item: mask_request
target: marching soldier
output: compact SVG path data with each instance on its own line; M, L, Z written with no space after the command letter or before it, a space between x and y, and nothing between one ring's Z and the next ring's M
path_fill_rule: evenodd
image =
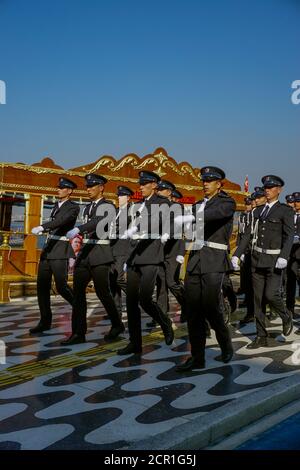
M30 329L30 334L40 333L51 328L52 314L50 302L50 296L52 277L54 277L57 292L71 305L73 305L73 290L67 285L68 275L68 259L74 257L74 252L69 241L66 237L66 233L74 227L80 209L78 204L70 200L73 191L77 186L74 182L69 179L63 177L59 179L58 188L58 199L53 208L50 217L50 221L32 229L32 233L36 235L45 232L49 232L47 240L41 254L38 270L37 281L37 295L41 318L37 326Z
M142 349L141 318L141 312L138 304L160 325L164 334L166 344L171 345L174 338L174 334L171 322L169 318L152 298L160 265L162 266L164 259L164 255L163 244L165 233L163 229L162 217L159 218L159 233L151 233L153 230L153 221L157 214L157 210L165 204L165 199L160 197L156 193L157 184L160 179L158 175L150 171L141 171L139 174L140 189L144 199L143 203L139 206L138 217L135 221L136 224L129 228L127 235L138 240L137 244L130 256L127 263L127 311L129 335L129 344L124 348L118 351L118 354L123 355L135 353L141 353Z
M294 206L295 210L294 217L294 239L290 257L287 268L286 302L287 308L291 313L294 318L299 318L299 315L295 314L295 305L296 287L298 283L298 289L300 289L300 192L295 192L292 196Z
M130 199L134 192L126 186L118 186L117 193L119 205L115 220L115 232L116 238L111 241L114 262L112 266L111 279L111 288L119 313L120 319L122 316L122 292L126 293L126 275L124 271L124 266L133 248L133 241L129 239L122 239L123 234L129 227L131 221L131 217L129 213L131 205L130 204Z
M196 240L189 257L185 285L187 319L189 338L191 345L191 357L184 363L178 366L177 371L187 371L192 369L205 367L206 319L216 333L216 337L221 349L220 359L225 363L229 362L233 355L233 350L229 331L224 321L222 303L222 286L225 273L232 269L228 254L229 242L232 231L235 206L235 201L222 190L222 181L225 177L224 171L216 167L206 166L201 169L201 177L203 184L205 198L193 206L193 216L183 216L183 221L188 221L189 217L196 223L196 233L198 224L200 228L204 228L204 233L197 236L205 239Z
M250 322L254 321L254 295L252 281L251 258L251 245L252 237L245 253L241 258L240 270L243 273L245 286L245 302L247 310L246 316L240 322L240 327ZM250 221L245 227L244 234L250 223L251 234L251 238L254 230L254 220L256 208L266 203L266 198L264 188L256 186L253 193L251 195L251 199L255 201L255 209L252 209L250 215Z
M293 212L288 206L279 202L278 198L284 184L284 182L280 177L273 175L267 175L262 178L262 181L268 203L257 208L254 214L255 218L255 228L253 233L251 262L252 266L252 278L254 294L254 312L256 323L257 335L253 342L246 347L249 349L254 349L262 346L267 348L268 344L267 339L268 334L266 328L266 318L263 304L269 304L272 309L279 314L283 322L283 334L286 336L292 332L292 319L285 307L281 293L282 271L287 265L288 260L293 242ZM242 239L233 256L232 261L234 268L238 270L238 260L248 247L251 237L251 230L248 230Z
M86 312L87 314L86 288L92 278L95 290L98 297L102 303L111 321L112 326L108 334L104 336L104 340L112 340L118 337L125 329L119 317L118 311L111 292L110 285L110 274L111 266L114 260L109 238L108 239L110 225L115 216L115 208L113 204L104 198L103 194L104 190L104 186L107 181L105 177L95 174L89 174L85 176L87 191L91 200L90 204L86 206L83 214L87 222L68 232L67 237L72 238L78 234L87 235L83 242L83 247L77 257L75 265L73 285L74 291L74 300L72 318L72 333L70 337L62 342L63 345L71 345L85 342L85 337L87 329ZM107 223L100 234L97 226L107 219ZM104 215L97 215L102 211ZM108 218L104 216L108 214Z

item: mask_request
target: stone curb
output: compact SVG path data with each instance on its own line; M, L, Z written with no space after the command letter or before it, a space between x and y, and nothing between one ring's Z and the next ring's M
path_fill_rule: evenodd
M298 400L300 396L300 376L297 372L297 374L266 386L259 390L242 397L238 398L216 410L211 411L204 415L195 418L191 418L189 422L176 426L172 429L149 438L134 442L125 449L128 450L198 450L213 444L244 427L273 412L285 405L295 400Z

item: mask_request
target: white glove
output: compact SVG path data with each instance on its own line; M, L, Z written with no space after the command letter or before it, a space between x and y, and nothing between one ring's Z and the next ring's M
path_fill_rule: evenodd
M127 270L127 263L124 263L123 268L123 272L125 272L126 274Z
M287 260L283 258L279 257L276 262L275 268L280 269L285 269L287 266Z
M245 256L243 253L240 258L240 261L243 262L244 262L245 258Z
M177 262L181 264L183 264L184 260L184 256L180 255L177 255L176 259L176 263Z
M186 215L183 215L185 216L179 215L174 218L174 221L175 225L181 225L185 223L189 223L194 221L195 219L194 215L190 214Z
M164 233L161 237L161 241L163 244L167 242L166 241L169 239L169 235L168 233Z
M134 226L130 228L126 230L125 230L124 234L119 238L124 239L132 238L133 235L138 231L138 227L136 226Z
M231 262L233 266L234 271L240 270L239 269L239 258L237 256L233 256L231 259Z
M31 233L37 235L43 232L44 230L45 229L41 226L37 226L37 227L32 228Z
M66 233L66 237L69 239L73 239L79 232L79 229L76 227Z

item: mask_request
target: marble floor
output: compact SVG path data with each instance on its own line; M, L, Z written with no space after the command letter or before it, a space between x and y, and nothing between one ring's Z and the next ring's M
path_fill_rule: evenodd
M179 374L176 370L176 365L185 360L189 353L186 325L180 324L178 306L173 298L171 302L171 314L175 331L175 341L170 347L166 346L160 328L149 329L145 326L150 317L143 315L143 355L117 356L115 351L127 343L127 332L117 341L106 343L103 338L110 324L104 317L104 311L94 294L89 294L87 343L81 345L61 346L60 342L70 331L70 307L58 296L52 300L54 317L52 329L40 335L30 336L28 330L37 323L39 316L36 299L18 300L0 306L0 352L5 350L6 356L0 355L0 449L116 449L125 447L138 440L150 437L193 419L264 386L299 372L300 368L300 337L295 333L300 324L295 320L294 332L285 339L281 334L281 322L278 318L270 324L269 347L250 351L245 347L254 337L255 329L253 323L240 328L237 322L231 326L235 354L231 363L225 364L214 359L220 352L214 336L207 340L206 369Z

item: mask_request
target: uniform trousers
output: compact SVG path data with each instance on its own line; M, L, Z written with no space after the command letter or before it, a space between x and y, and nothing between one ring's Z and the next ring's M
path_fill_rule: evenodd
M294 313L295 303L296 289L297 283L300 292L300 261L294 259L290 259L287 267L287 271L286 294L286 305L288 310Z
M87 258L76 262L74 273L73 283L74 295L74 300L72 318L72 334L77 334L80 336L85 336L87 329L87 317L86 319L87 310L86 289L90 281L93 280L95 291L98 297L106 311L113 327L119 327L121 323L116 305L113 298L110 286L110 279L111 263L91 266Z
M126 275L123 268L125 263L129 256L125 254L121 255L114 256L114 262L112 266L111 265L110 281L112 294L114 298L120 317L122 316L122 290L126 296L127 286Z
M168 290L172 293L181 307L183 312L185 305L184 286L179 279L181 264L177 262L175 257L166 257L163 266L161 266L158 274L157 291L158 292L157 301L162 310L166 313L169 311L169 299Z
M52 319L52 314L50 302L50 298L52 277L53 276L55 281L55 285L58 293L68 302L73 306L73 290L67 285L68 275L68 259L53 259L42 258L39 263L37 281L37 295L41 318L40 322L43 326L50 327Z
M271 268L252 268L252 280L254 295L254 313L256 324L257 336L262 337L268 336L266 328L266 322L265 305L268 304L271 310L276 313L285 321L289 319L289 316L286 310L283 299L281 290L283 273L282 270Z
M254 295L252 281L251 257L251 252L246 252L244 262L242 262L241 267L243 274L240 275L244 277L244 284L245 300L247 311L247 315L251 315L252 316L254 312Z
M139 306L163 328L167 325L170 325L170 320L166 314L153 299L153 295L159 270L159 265L133 265L128 268L127 275L127 295L126 299L129 335L130 342L137 348L141 348L142 344L141 323L141 312Z
M206 319L215 331L217 340L222 351L225 352L232 347L229 331L224 321L222 302L222 289L224 273L201 273L196 269L191 273L187 273L185 284L186 308L189 338L191 345L191 353L193 357L200 361L204 361L206 338Z

